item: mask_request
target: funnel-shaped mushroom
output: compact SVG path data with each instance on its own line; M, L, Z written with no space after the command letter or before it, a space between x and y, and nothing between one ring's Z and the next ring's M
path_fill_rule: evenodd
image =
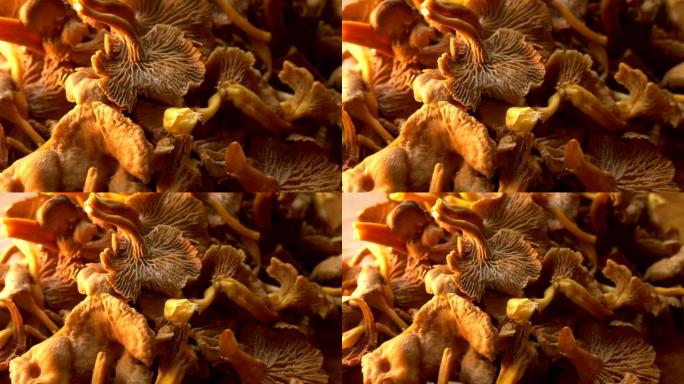
M105 202L93 194L85 203L85 209L89 217L99 225L114 226L119 230L112 238L111 248L106 248L100 256L103 265L107 269L109 281L116 291L129 300L136 302L142 288L146 288L172 296L178 296L187 281L196 279L199 275L201 263L197 255L197 250L190 241L184 238L181 231L173 227L160 224L143 236L138 225L127 218L111 211Z
M139 35L135 30L132 12L127 6L115 0L107 0L109 10L120 10L121 15L101 12L96 9L103 9L103 0L74 0L74 7L81 15L110 26L113 32L105 36L105 50L97 52L91 60L96 73L100 76L100 85L108 98L121 107L132 110L136 102L138 94L174 105L182 104L182 96L186 94L189 88L197 86L202 82L205 69L200 59L200 53L190 42L184 38L183 31L173 26L158 24L143 35Z
M667 123L676 128L684 118L684 108L680 107L673 97L671 93L662 89L652 82L649 82L647 77L642 71L635 69L624 63L620 63L618 72L615 75L615 80L629 90L629 95L625 98L617 102L617 111L623 119L627 120L639 117L643 117L655 122L660 122Z
M525 36L521 32L505 28L499 29L486 39L482 37L480 23L469 16L473 12L460 4L445 4L438 0L427 0L421 7L424 14L429 21L447 30L457 32L456 37L451 37L450 52L443 54L438 61L439 68L446 78L447 88L454 99L469 109L477 109L482 94L516 105L522 104L525 96L531 88L539 86L543 82L545 70L539 54L532 45L525 40Z
M246 384L269 383L290 383L297 378L302 384L324 384L328 382L328 376L322 368L323 357L320 351L310 344L298 332L288 331L281 331L276 333L260 327L249 327L241 332L241 341L247 347L248 353L241 350L231 330L227 329L221 335L219 347L221 358L229 362L238 373L242 382Z
M611 137L594 136L590 139L587 149L587 154L592 157L594 161L589 161L584 155L578 142L573 139L566 144L564 160L568 170L574 173L587 190L598 192L627 191L679 191L678 186L674 182L675 170L672 162L663 157L654 145L645 139L629 139L623 142Z
M297 66L286 60L283 64L283 69L279 72L278 77L281 81L289 86L294 92L293 96L279 103L283 112L283 117L290 122L301 119L308 119L322 123L335 123L339 121L340 117L340 97L339 93L329 89L323 84L318 81L314 81L313 76L307 69Z
M439 225L450 231L461 231L463 236L460 246L447 255L447 262L454 276L454 282L463 293L476 300L480 300L486 287L512 295L521 295L523 289L529 281L537 280L541 270L541 263L537 252L521 233L508 229L499 229L488 240L480 227L460 218L448 217L440 214L441 210L432 209Z
M606 264L602 272L608 278L615 284L614 288L604 294L604 299L608 308L612 309L623 308L623 307L633 309L642 312L650 312L656 317L667 305L659 297L651 285L642 281L639 277L633 276L631 271L625 266L617 263L609 259Z
M444 173L449 174L455 171L454 166L458 164L459 156L474 169L489 178L494 174L496 148L488 133L486 127L463 110L447 102L438 102L424 105L409 118L402 128L400 136L387 147L368 157L357 166L343 173L343 190L348 191L368 191L375 190L392 192L428 189L435 165L439 163L444 164Z
M299 275L297 271L291 264L282 262L278 258L273 257L270 264L266 269L267 274L277 280L280 284L280 288L276 291L268 295L271 306L274 310L279 311L289 308L294 308L317 314L323 318L327 317L330 312L337 309L337 304L333 297L324 293L321 286L316 283L309 281L306 277Z

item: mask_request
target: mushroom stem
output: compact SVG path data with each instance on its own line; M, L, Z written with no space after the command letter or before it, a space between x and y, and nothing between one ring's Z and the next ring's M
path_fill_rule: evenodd
M383 148L377 144L372 140L366 136L361 134L357 134L356 136L357 140L356 139L357 143L366 148L374 152L379 152Z
M43 138L32 126L19 112L18 108L12 103L9 108L5 108L0 114L0 118L4 118L11 123L17 126L38 146L42 145L45 141Z
M23 304L20 306L31 314L37 317L53 334L59 330L59 328L50 318L43 309L39 308L32 296L30 298L21 303Z
M0 40L26 47L37 54L44 55L45 53L42 43L42 39L40 35L23 26L19 20L6 17L0 17Z
M266 323L274 319L278 315L270 309L255 295L248 288L238 281L233 278L227 277L228 278L223 278L218 282L220 290L230 299L241 307L248 311L251 315L261 322Z
M15 104L22 117L28 117L28 103L23 88L23 70L21 61L23 56L16 45L6 42L0 40L0 53L6 60L9 63L11 76L19 91L13 92Z
M672 94L673 99L678 103L684 103L684 94Z
M240 239L243 248L246 252L251 257L254 262L254 265L252 269L253 272L256 276L259 272L261 267L261 253L258 242L255 240L241 235Z
M682 287L653 287L654 292L659 295L666 296L680 296L684 295L684 288Z
M347 345L349 349L357 342L361 335L365 333L372 344L377 343L377 337L376 323L372 311L366 302L366 301L360 298L351 298L350 301L358 305L362 312L363 318L360 322L358 327L353 328L352 330L362 326L364 330L360 334L358 330L347 334L346 341L343 333L342 345L343 343L342 349ZM344 333L350 332L348 331Z
M106 13L95 10L98 8L108 8L103 6L98 2L101 0L73 0L73 8L79 13L85 16L107 25L120 36L129 47L131 47L129 60L133 62L138 62L142 61L143 55L143 51L140 45L138 37L133 26L130 21L113 13ZM111 6L112 2L108 2Z
M613 312L605 307L592 295L587 291L585 287L571 279L567 278L561 278L553 282L554 287L560 291L569 299L574 303L586 310L589 314L600 320L610 319L613 315Z
M349 111L352 117L357 119L361 121L368 126L377 134L388 144L392 143L394 139L391 133L389 133L376 117L372 115L369 109L365 103L364 103Z
M437 163L434 167L433 172L430 183L429 189L429 193L439 193L445 191L444 180L444 165L441 163Z
M343 349L347 349L353 347L358 341L365 332L365 321L362 319L357 326L348 330L343 332L342 336L341 347Z
M359 161L359 137L356 133L356 129L352 120L347 111L343 108L341 113L342 131L342 143L343 157L345 161L345 167L353 167Z
M26 343L26 334L24 330L24 324L23 319L19 310L12 300L4 298L1 298L0 302L8 311L10 315L10 321L12 325L12 336L14 337L15 343L21 351L25 349Z
M99 351L96 357L95 364L93 368L93 374L91 380L91 384L103 384L107 383L108 379L109 362L105 351Z
M580 240L579 245L583 252L582 253L586 256L588 261L591 266L591 271L592 275L597 270L598 266L598 258L596 250L593 244L585 241Z
M266 375L267 367L265 363L253 357L249 354L239 349L238 344L233 333L230 329L226 329L222 333L219 340L219 349L220 357L230 363L237 373L244 384L256 384Z
M8 237L20 239L33 243L37 243L42 245L52 251L58 251L56 240L54 234L42 228L36 220L25 219L21 218L12 218L6 217L1 219L2 227L0 235L4 237Z
M98 183L98 172L96 167L90 167L87 172L86 179L84 183L83 192L86 193L96 192L99 188Z
M408 326L404 321L397 313L387 302L387 301L384 297L380 297L379 299L371 301L373 302L369 304L389 317L401 330L405 330Z
M27 334L36 339L40 341L46 340L49 336L44 335L41 331L30 325L24 325L24 330Z
M393 338L397 336L399 334L398 333L394 331L384 324L379 322L375 322L375 326L379 332L383 334L389 338Z
M216 296L217 290L213 284L205 290L201 299L191 299L192 302L198 305L198 313L202 313L203 311L207 309L214 300Z
M372 243L368 244L367 248L375 259L379 270L382 277L387 281L390 279L389 273L390 273L389 257L387 247L379 244Z
M370 24L361 22L344 20L342 22L342 38L343 42L367 47L368 48L375 49L377 52L389 57L393 57L394 55L389 37L381 34L372 29Z
M580 240L589 244L595 244L596 240L596 236L592 234L586 232L579 228L574 221L570 220L565 214L560 207L552 204L544 204L544 207L554 215L558 219L562 226Z
M263 78L268 81L272 73L273 67L273 60L271 50L268 43L260 40L252 40L248 45L250 51L252 51L261 61L265 65L265 70L263 73Z
M619 34L620 29L619 18L619 12L620 0L601 0L600 5L600 17L603 29L613 45L612 39L616 38Z
M450 206L463 207L461 208L471 209L473 202L454 195L448 195L444 197L444 199Z
M5 137L8 147L14 150L20 154L24 156L28 155L33 152L32 150L27 147L21 142L11 137Z
M334 296L341 296L342 292L342 287L331 287L321 286L321 292L327 295Z
M525 358L525 354L515 354L511 362L509 358L504 358L501 364L501 368L495 384L514 384L518 383L523 376L526 370Z
M370 86L373 82L373 74L374 74L372 62L364 46L355 44L349 44L347 49L354 59L358 62L361 67L361 71L362 77L366 85Z
M474 62L479 65L486 63L486 54L480 34L479 29L480 29L479 18L469 9L461 4L453 3L442 3L437 0L427 0L423 5L421 11L425 17L436 23L443 25L455 31L462 37L469 47L472 53ZM455 56L455 52L451 51L452 56Z
M120 206L126 205L115 202L106 202L98 197L94 194L91 194L84 204L84 210L92 221L101 226L116 226L118 233L128 238L133 249L132 256L137 259L143 259L146 253L146 248L139 230L139 221L135 222L128 217L125 217L122 213L128 211ZM113 249L117 249L118 237L112 236L111 240ZM106 213L111 211L113 214ZM131 216L130 212L127 216Z
M607 45L607 38L606 36L595 32L585 25L586 24L576 16L566 3L562 0L547 0L566 20L573 29L587 40L594 42L603 46Z
M603 361L598 357L585 349L578 346L570 328L566 326L562 328L559 334L558 345L561 353L567 357L573 365L584 382L593 382L595 377L596 377L603 367Z
M599 101L597 97L579 85L567 83L560 86L559 93L562 98L571 102L575 107L598 123L602 127L611 132L624 130L627 126L625 122L619 119Z
M228 17L236 26L247 34L250 38L266 42L270 42L271 38L271 33L260 29L251 24L247 19L236 11L229 0L214 0L215 3L226 13Z
M356 239L390 247L403 254L407 254L406 243L406 239L393 232L388 226L384 224L364 222L354 222L354 233Z
M115 0L85 0L88 2L88 6L90 6L98 11L110 14L116 15L122 18L130 25L134 25L136 21L135 16L134 10L125 3Z
M222 87L222 96L227 100L231 102L244 113L256 121L266 130L277 135L292 131L292 125L283 119L264 103L262 99L251 90L240 84L232 84Z
M12 321L10 320L4 329L0 330L0 350L3 349L13 335L14 330L14 326Z
M448 384L452 375L453 368L455 357L451 348L447 347L443 351L438 374L437 384Z
M228 172L237 178L242 187L249 192L276 192L280 187L278 181L273 177L262 172L262 171L248 163L240 143L236 142L232 142L225 150L225 164Z
M207 205L209 205L221 218L224 222L228 226L240 235L251 239L257 241L260 239L260 233L256 231L250 229L241 224L238 219L237 219L232 215L227 210L221 203L210 194L203 199Z
M458 206L450 206L441 199L432 207L432 214L436 221L441 227L454 234L460 231L470 233L484 241L484 237L483 233L485 229L482 217L475 212L469 209Z
M585 157L578 141L574 139L565 144L564 155L564 161L567 169L575 175L588 191L597 191L610 192L615 190L615 178L610 174L588 161Z
M220 93L216 92L209 98L208 102L207 107L203 108L197 107L192 109L196 112L200 114L202 123L205 123L213 117L218 111L221 105L222 98Z

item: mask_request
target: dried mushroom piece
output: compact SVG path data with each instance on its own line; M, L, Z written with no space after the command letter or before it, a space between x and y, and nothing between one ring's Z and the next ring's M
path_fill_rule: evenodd
M174 227L162 224L156 226L144 235L136 224L113 209L104 201L92 194L85 203L85 210L89 217L99 225L116 227L117 231L112 237L111 248L106 248L100 256L102 264L108 272L108 280L117 292L132 302L137 301L141 289L145 288L172 296L178 296L188 280L195 280L199 275L201 265L196 248L191 242L184 238L182 232Z

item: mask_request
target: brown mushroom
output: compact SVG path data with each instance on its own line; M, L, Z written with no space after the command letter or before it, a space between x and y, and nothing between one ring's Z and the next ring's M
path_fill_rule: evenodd
M276 291L269 293L268 298L272 308L276 311L281 311L288 308L295 308L319 315L324 318L337 308L337 303L333 296L326 294L324 288L313 282L309 281L306 277L299 275L296 269L291 264L282 262L278 258L273 257L270 264L266 269L267 274L279 282L280 288Z
M608 278L616 285L607 292L606 292L603 297L609 309L628 308L643 312L649 312L656 316L668 305L660 299L660 298L651 285L642 281L639 277L633 276L631 271L625 266L617 263L612 260L608 260L602 272Z
M294 91L294 95L280 102L284 119L291 122L301 119L307 119L318 122L325 123L335 123L339 121L340 117L340 95L336 92L325 87L325 85L318 81L314 81L313 76L309 71L304 68L295 66L292 62L285 61L281 70L278 75L279 79L290 87Z
M446 4L436 0L427 0L421 7L423 13L428 20L446 30L459 33L450 39L450 51L442 55L438 61L439 68L446 79L447 87L452 97L468 109L477 109L482 94L517 105L522 104L523 98L531 88L541 85L545 71L539 54L532 45L525 41L525 35L512 29L501 28L485 39L481 32L482 28L472 10L458 4Z
M197 255L197 250L190 241L184 238L181 231L173 227L161 224L156 226L145 235L141 234L141 229L129 219L109 210L106 203L92 193L84 205L86 213L96 224L108 226L115 226L118 230L112 238L111 248L106 248L101 255L101 261L108 273L108 280L115 290L129 300L136 301L143 287L172 296L177 296L188 280L193 280L198 277L201 263Z
M74 8L82 15L110 26L113 32L105 36L105 51L98 51L92 59L93 66L100 79L100 85L107 97L120 107L132 110L139 94L174 105L181 104L183 95L192 87L198 86L202 82L205 69L200 59L200 54L190 41L185 40L183 32L174 26L164 25L157 25L141 36L135 30L135 21L132 17L132 11L125 5L115 0L110 0L103 4L102 0L73 0ZM104 13L97 9L106 9Z

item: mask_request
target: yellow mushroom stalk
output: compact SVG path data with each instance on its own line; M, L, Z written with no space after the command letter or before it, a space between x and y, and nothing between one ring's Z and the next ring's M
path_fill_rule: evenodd
M222 98L220 93L216 92L209 98L207 107L197 107L193 108L183 107L174 107L168 108L164 111L163 122L163 126L165 130L176 135L187 135L191 133L195 126L199 123L206 123L217 113L221 105Z
M260 192L274 192L279 190L280 186L278 181L270 175L267 175L260 170L248 163L240 143L236 142L232 142L226 149L225 154L225 162L227 171L237 178L240 183L247 191Z
M607 36L597 33L592 30L581 20L577 17L566 3L562 0L548 0L548 3L556 9L566 20L571 27L578 33L586 39L600 45L605 46L608 40Z
M233 24L246 33L250 38L268 43L271 39L271 33L260 29L251 24L247 19L236 11L229 0L214 0L214 1L222 11L226 13L226 14Z

